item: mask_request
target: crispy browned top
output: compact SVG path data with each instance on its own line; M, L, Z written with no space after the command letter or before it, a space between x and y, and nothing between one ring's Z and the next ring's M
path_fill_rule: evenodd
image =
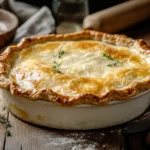
M10 90L12 94L34 99L39 99L48 100L63 105L68 105L70 106L78 104L93 104L98 105L107 103L111 100L119 100L128 99L145 90L149 89L150 65L149 48L143 41L134 40L121 35L113 35L92 31L81 31L83 32L61 35L53 35L29 38L24 39L16 46L8 47L6 51L0 56L0 87Z

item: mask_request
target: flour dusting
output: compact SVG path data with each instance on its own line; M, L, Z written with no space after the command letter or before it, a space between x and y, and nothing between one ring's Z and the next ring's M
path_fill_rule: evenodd
M72 150L96 150L96 144L92 145L94 144L90 144L85 146L81 145L76 145L72 147Z
M40 140L41 143L43 143L42 145L42 149L47 149L60 150L64 149L71 150L96 150L98 145L98 143L94 141L97 141L92 139L90 139L91 135L91 133L86 134L86 138L84 132L82 133L83 132L77 133L79 132L74 132L68 135L66 133L65 135L61 134L60 135L58 134L56 135L55 133L51 133L51 135L47 135L43 136L42 137L38 135L36 137L34 134L33 138L36 138L34 139L41 137Z
M73 144L81 142L84 142L86 140L80 139L76 140L72 138L62 137L60 138L56 138L52 140L54 141L52 141L48 144L55 145L63 145L61 144L65 145L68 144Z

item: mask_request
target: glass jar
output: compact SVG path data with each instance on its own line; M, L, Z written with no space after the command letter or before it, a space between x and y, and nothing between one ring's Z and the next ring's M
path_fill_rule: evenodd
M53 0L52 6L53 12L55 15L57 25L56 29L57 33L68 33L77 31L82 30L82 24L84 17L88 15L89 13L88 0Z

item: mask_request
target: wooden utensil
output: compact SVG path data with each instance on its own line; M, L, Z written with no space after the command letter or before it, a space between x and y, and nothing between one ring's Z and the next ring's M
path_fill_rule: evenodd
M150 18L150 0L131 0L133 1L129 1L103 10L92 14L86 17L85 18L83 22L83 28L85 29L89 29L98 30L103 32L114 33L121 30L126 28L139 22L147 19Z

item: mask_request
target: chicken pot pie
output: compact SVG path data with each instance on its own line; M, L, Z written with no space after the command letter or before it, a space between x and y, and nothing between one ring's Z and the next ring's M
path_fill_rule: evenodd
M147 90L150 88L150 49L143 40L135 40L122 35L114 35L93 31L84 30L84 31L70 34L58 35L52 34L52 35L32 37L30 38L25 38L17 45L8 47L0 56L0 87L9 91L13 95L30 99L31 100L41 100L48 101L65 106L72 106L80 104L84 104L101 105L109 103L111 101L121 101L130 99L138 94Z

